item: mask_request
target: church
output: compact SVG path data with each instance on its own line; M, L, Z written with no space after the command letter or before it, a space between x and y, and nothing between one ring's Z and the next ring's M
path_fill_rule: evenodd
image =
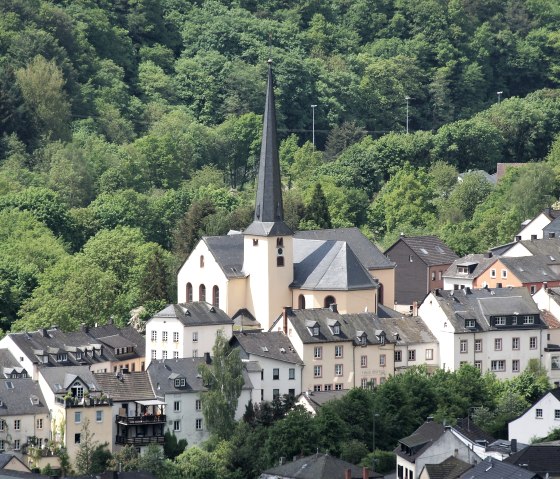
M284 221L280 167L278 151L272 65L269 60L267 88L254 220L243 232L234 232L224 236L202 237L178 272L178 303L205 301L223 310L232 318L248 318L267 331L285 307L299 309L324 308L336 303L339 313L377 312L378 301L391 306L394 299L394 264L387 258L356 228L293 232Z

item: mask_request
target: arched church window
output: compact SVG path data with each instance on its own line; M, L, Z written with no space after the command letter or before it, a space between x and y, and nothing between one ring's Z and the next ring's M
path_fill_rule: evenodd
M214 285L213 290L212 299L212 303L214 307L219 307L219 287L216 285Z
M199 287L199 301L205 302L206 300L206 288L204 284L201 284Z
M186 302L192 302L193 300L193 290L192 285L189 281L186 286Z
M329 295L325 297L324 302L324 306L325 308L329 308L331 305L336 303L336 300L334 296L330 295Z
M305 309L305 296L302 294L301 293L298 297L298 308L301 309Z

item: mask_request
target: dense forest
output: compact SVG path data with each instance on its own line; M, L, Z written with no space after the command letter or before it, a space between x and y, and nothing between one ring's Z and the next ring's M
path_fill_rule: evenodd
M510 239L520 222L559 197L560 178L560 96L560 5L555 0L210 0L3 0L0 4L0 329L27 330L55 324L70 330L83 323L125 322L134 307L146 316L174 297L174 273L200 236L244 228L251 219L268 57L274 61L286 217L292 228L357 226L381 246L388 246L399 233L437 233L460 254L477 251ZM486 181L481 173L473 172L458 184L456 174L470 170L495 171L497 162L529 162L525 167L510 170L496 187Z

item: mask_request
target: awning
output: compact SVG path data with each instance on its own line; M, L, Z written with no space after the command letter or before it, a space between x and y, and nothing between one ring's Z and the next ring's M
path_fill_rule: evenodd
M148 406L163 405L167 404L163 401L155 399L150 399L152 400L146 400L136 401L134 402L143 406Z

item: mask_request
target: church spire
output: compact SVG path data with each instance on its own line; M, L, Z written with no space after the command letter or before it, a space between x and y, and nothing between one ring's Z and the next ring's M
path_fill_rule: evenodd
M280 169L277 141L276 123L275 100L273 86L272 60L268 60L268 77L265 107L258 179L257 188L254 220L244 233L260 236L277 236L292 235L293 233L283 220L284 218Z

